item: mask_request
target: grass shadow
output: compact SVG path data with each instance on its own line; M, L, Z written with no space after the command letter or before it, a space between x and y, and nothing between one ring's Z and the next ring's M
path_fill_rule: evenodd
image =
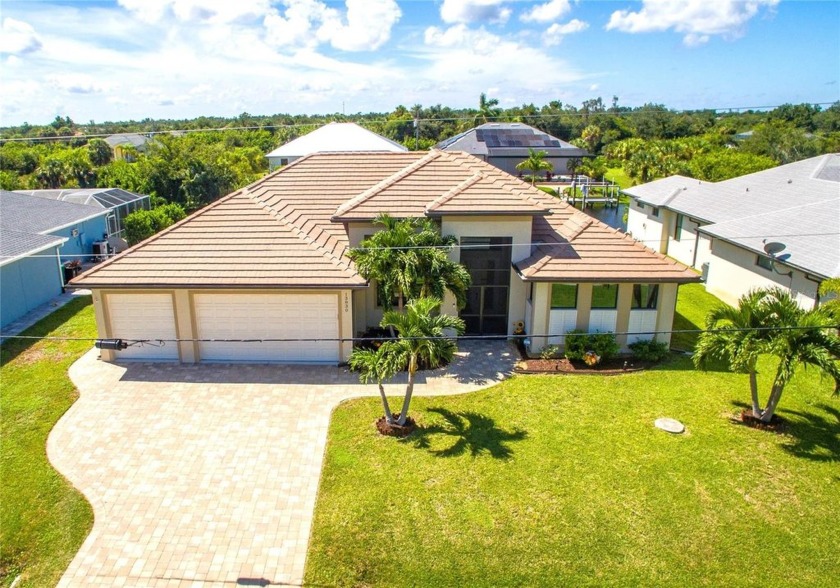
M787 452L794 456L818 462L840 462L840 410L825 404L820 404L814 407L823 410L824 414L789 410L779 411L784 413L789 423L787 431L791 441L781 447Z
M678 351L684 351L688 352L693 351L699 336L699 332L673 332L671 338L671 348ZM677 310L675 313L673 321L673 330L678 331L697 330L702 329L702 325L697 325L684 315Z
M496 459L508 459L514 455L509 443L527 438L527 432L520 429L507 431L497 426L493 419L485 415L469 411L455 412L442 408L429 408L428 411L439 415L443 418L443 423L418 428L412 435L405 439L417 448L428 450L432 454L439 457L454 457L469 453L473 457L487 454ZM432 442L436 437L451 438L454 443L443 449L432 449Z

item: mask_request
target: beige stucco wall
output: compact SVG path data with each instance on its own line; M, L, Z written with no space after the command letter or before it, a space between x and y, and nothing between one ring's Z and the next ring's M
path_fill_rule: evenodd
M487 216L475 217L443 216L441 226L442 235L455 235L459 240L463 237L510 237L512 241L511 261L515 262L529 257L531 253L531 229L533 220L531 216ZM513 334L514 324L518 321L524 321L527 291L526 285L512 268L509 287L508 320L508 335ZM455 261L460 261L460 249L454 248L450 257Z
M807 279L804 272L779 264L779 270L786 273L793 271L791 276L782 275L772 270L768 270L756 265L757 254L716 238L713 245L708 279L705 286L708 291L730 305L736 305L738 298L752 289L779 286L789 290L803 308L813 308L817 299L817 283Z

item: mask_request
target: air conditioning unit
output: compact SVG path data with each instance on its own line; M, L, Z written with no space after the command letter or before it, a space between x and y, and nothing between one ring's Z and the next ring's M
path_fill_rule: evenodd
M98 262L107 259L109 252L109 246L107 241L97 241L92 244L94 259L94 261Z
M706 262L701 265L701 281L705 283L707 281L709 270L709 266L710 266L709 262Z

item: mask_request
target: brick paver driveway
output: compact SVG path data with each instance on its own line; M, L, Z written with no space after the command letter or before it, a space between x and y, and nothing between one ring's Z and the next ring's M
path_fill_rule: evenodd
M54 428L47 447L51 462L79 488L93 505L95 516L93 529L61 580L59 586L223 586L301 583L330 415L339 401L356 396L376 394L375 386L364 387L345 368L305 366L136 364L119 366L99 361L92 350L71 367L70 374L81 396ZM422 375L415 392L420 395L451 394L475 390L495 383L510 373L515 357L505 342L465 342L456 361L446 370ZM403 388L393 383L388 393L400 394Z

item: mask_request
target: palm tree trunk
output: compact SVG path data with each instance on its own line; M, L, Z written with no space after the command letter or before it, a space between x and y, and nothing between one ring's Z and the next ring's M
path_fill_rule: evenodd
M759 419L762 415L758 393L757 378L756 370L751 369L749 373L749 379L751 394L753 416Z
M405 425L413 392L414 382L414 377L417 367L416 360L416 356L412 355L409 361L408 372L408 380L405 397L397 424L401 426Z
M384 388L382 382L378 382L378 385L387 424L393 424L394 420Z
M767 423L771 421L781 397L784 388L784 384L780 384L774 383L767 405L763 412L762 411L760 421Z

